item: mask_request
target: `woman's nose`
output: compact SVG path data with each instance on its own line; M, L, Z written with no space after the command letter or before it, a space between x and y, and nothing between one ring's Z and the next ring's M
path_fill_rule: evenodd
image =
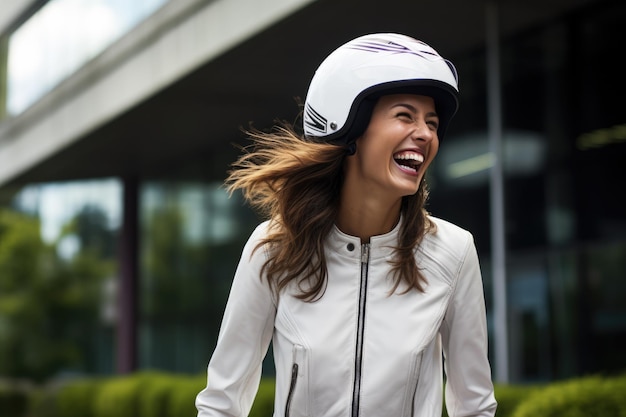
M413 140L420 141L431 141L436 133L436 131L430 128L430 127L425 121L421 120L417 120L414 124L414 128L411 136Z

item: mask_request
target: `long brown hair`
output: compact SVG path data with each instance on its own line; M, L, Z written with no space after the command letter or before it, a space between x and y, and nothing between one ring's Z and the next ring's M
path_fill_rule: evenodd
M343 179L343 163L347 153L345 147L333 144L312 142L302 138L289 124L284 123L275 126L270 133L252 129L246 132L253 143L243 149L243 153L233 164L225 183L228 191L232 194L236 190L241 190L246 201L270 220L270 232L257 247L268 245L269 256L261 271L266 275L270 286L278 293L292 281L296 282L300 291L299 298L312 302L323 295L328 272L323 243L334 226L339 208L339 200ZM395 279L392 294L403 281L407 286L406 292L413 288L423 292L426 280L416 264L415 251L426 233L435 226L428 218L424 207L428 193L424 180L417 193L403 198L402 209L403 219L395 259L391 261Z

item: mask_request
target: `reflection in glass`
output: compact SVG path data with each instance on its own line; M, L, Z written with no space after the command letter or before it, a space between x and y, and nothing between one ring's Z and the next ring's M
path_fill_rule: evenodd
M244 243L258 219L243 205L239 195L230 198L220 182L208 183L177 182L173 183L151 183L144 185L141 194L141 263L139 321L139 368L164 369L179 372L196 373L205 368L207 359L215 344L224 307L238 258Z
M31 185L25 188L15 197L12 209L6 208L0 209L0 303L2 321L0 329L0 353L3 358L11 357L0 365L0 374L10 377L39 380L71 374L109 374L113 368L113 338L115 326L115 283L117 279L116 250L120 216L120 184L114 180Z
M13 33L9 40L8 65L7 112L14 115L23 111L74 71L101 52L164 3L167 0L51 0Z

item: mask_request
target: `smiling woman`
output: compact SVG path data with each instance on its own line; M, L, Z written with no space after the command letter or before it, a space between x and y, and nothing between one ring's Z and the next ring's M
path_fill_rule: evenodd
M344 202L357 201L356 195L367 195L375 200L400 202L401 197L411 195L416 193L426 170L437 153L439 145L437 130L439 123L434 100L429 96L395 94L381 97L375 105L370 122L362 137L358 141L356 153L359 158L347 158L346 163L344 187L351 196ZM378 191L383 195L375 195ZM387 154L387 159L381 157Z
M232 285L216 347L208 365L207 386L196 397L198 417L247 415L257 392L263 359L272 343L276 372L274 416L400 416L441 417L445 377L447 415L493 417L496 407L487 352L487 332L481 273L472 235L459 227L430 215L424 208L428 194L424 178L457 107L457 75L453 65L425 43L400 34L386 33L361 36L339 47L322 62L311 81L304 106L303 137L290 125L277 126L270 132L250 131L252 145L239 157L226 181L230 192L241 190L249 203L268 216L246 243Z

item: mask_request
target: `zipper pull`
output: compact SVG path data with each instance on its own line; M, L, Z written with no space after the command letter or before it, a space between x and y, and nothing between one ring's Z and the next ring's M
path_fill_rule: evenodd
M366 243L361 245L361 263L363 263L365 264L369 262L370 246L369 243Z

